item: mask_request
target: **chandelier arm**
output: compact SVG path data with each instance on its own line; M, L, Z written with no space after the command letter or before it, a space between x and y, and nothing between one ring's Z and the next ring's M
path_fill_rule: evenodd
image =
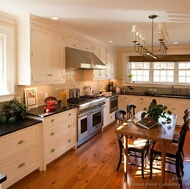
M141 54L141 55L146 57L149 56L155 59L157 59L157 57L162 57L167 54L167 48L168 50L167 43L167 36L164 36L166 35L162 33L165 28L165 25L163 28L163 24L160 24L159 22L158 30L160 35L159 42L160 42L159 49L155 50L154 47L153 41L154 37L154 26L153 28L154 23L154 19L158 17L158 15L151 15L147 18L151 19L152 23L151 30L152 30L152 34L151 39L152 37L151 46L149 50L148 50L146 46L147 46L146 42L140 33L138 31L138 37L137 37L135 32L137 32L137 26L135 24L132 28L132 33L134 33L134 38L133 42L134 44L134 48L135 52ZM135 25L136 27L134 27Z

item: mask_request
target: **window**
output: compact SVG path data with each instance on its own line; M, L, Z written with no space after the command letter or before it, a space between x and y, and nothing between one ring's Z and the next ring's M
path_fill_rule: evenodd
M190 81L190 62L179 62L178 65L178 83L189 83Z
M174 85L181 84L189 84L190 82L190 62L131 62L127 65L129 65L128 69L128 73L131 73L133 76L133 81L137 83L142 83L140 82L147 83L168 84L176 84Z
M174 73L175 63L171 62L172 63L164 62L154 62L153 65L153 82L157 82L162 83L162 82L166 83L170 82L168 83L174 82Z
M0 99L2 99L2 96L11 95L14 93L14 52L14 29L1 26L0 27Z
M133 76L133 80L139 82L147 82L149 81L150 63L148 62L132 62L130 65L131 69L131 73Z

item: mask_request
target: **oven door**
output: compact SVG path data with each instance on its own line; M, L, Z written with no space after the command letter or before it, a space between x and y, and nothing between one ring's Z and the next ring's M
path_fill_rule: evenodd
M117 110L118 108L118 96L113 96L111 97L110 98L110 113L111 113Z
M79 115L78 118L78 141L81 141L87 137L88 137L90 133L89 129L90 119L89 115L86 113L85 114Z
M103 125L103 107L97 107L99 108L95 108L94 111L93 109L90 115L91 118L89 119L91 120L90 127L90 134L96 132L97 130L97 132L101 130Z

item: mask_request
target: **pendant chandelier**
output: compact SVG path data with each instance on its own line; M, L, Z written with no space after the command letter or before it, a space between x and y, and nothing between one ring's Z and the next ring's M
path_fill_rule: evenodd
M139 31L137 25L133 25L132 28L132 32L134 36L133 40L135 52L136 52L142 55L143 56L149 56L155 59L156 59L159 57L164 57L167 53L167 49L168 49L167 45L168 37L168 33L166 29L165 24L164 22L160 22L158 25L158 28L157 28L159 36L158 40L159 42L159 49L155 50L153 47L153 29L154 19L158 17L158 15L150 15L148 18L152 20L152 32L151 41L152 43L150 48L147 47L147 43L144 37Z

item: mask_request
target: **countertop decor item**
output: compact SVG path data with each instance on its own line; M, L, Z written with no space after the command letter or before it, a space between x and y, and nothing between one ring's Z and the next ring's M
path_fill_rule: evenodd
M43 101L45 102L44 111L47 112L47 113L52 111L55 110L57 102L57 99L54 97L48 97Z
M171 121L170 115L173 113L171 111L167 109L168 107L161 104L157 104L156 100L154 98L148 108L144 108L144 112L141 115L141 117L142 119L146 117L147 119L147 117L154 120L158 121L159 118L165 118L167 122Z
M26 88L25 90L24 88L25 94L25 100L26 106L31 108L36 107L38 106L37 91L37 89L35 88Z
M8 120L8 123L12 123L16 122L16 120L20 118L24 119L25 117L26 112L27 108L25 104L21 104L15 97L14 99L6 102L5 103L3 106L3 111Z

